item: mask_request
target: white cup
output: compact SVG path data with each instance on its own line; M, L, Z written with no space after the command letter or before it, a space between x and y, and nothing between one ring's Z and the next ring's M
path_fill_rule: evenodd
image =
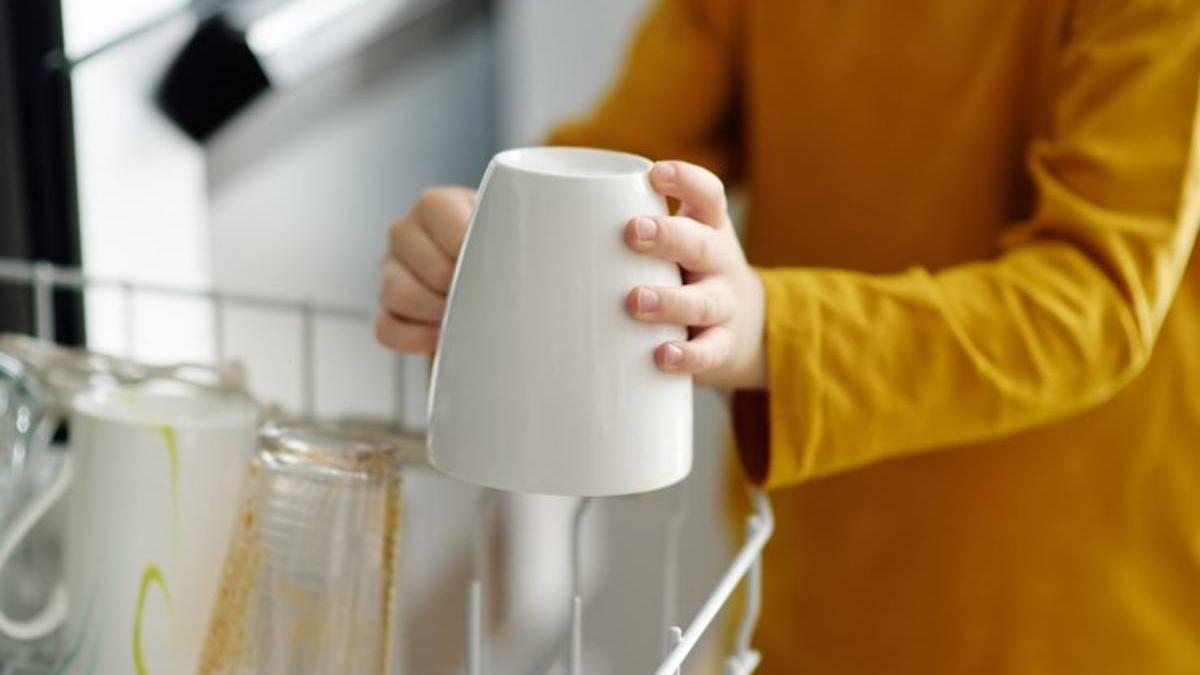
M664 374L653 365L653 350L664 341L687 339L683 327L638 323L624 311L625 296L635 285L680 286L682 274L675 264L632 252L622 240L623 226L634 216L666 213L665 201L649 185L650 160L635 155L582 148L524 148L498 153L486 171L453 280L433 372L428 439L431 464L446 474L478 485L527 492L583 496L613 495L648 491L671 485L689 474L692 460L692 384L689 376Z
M39 621L65 623L63 658L56 673L192 672L196 669L236 511L243 466L256 441L257 411L245 398L208 395L177 396L150 392L121 389L86 393L74 400L69 455L56 483L27 508L22 520L31 523L65 491L67 504L64 567L65 583ZM27 533L13 526L5 537L18 540Z

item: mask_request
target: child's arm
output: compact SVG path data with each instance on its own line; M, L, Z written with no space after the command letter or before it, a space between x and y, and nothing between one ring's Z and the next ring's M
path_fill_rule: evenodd
M738 407L740 449L750 470L770 486L786 485L910 453L994 438L1052 422L1103 403L1144 368L1189 260L1200 223L1200 136L1196 104L1200 77L1200 2L1132 1L1084 4L1063 53L1051 132L1031 143L1028 161L1039 199L1031 219L1008 227L999 257L932 272L921 267L888 276L829 269L783 268L758 270L765 290L765 324L738 325L737 302L711 292L702 302L730 321L723 333L738 337L693 371L704 377L731 372L730 358L755 364L765 351L766 394L755 394L767 407ZM691 225L686 228L712 259L731 260L741 255L733 238L719 239ZM741 267L729 264L716 274L740 280ZM688 250L680 248L665 256L680 261ZM745 321L753 322L756 312L742 312ZM756 425L744 413L761 413ZM709 208L722 202L710 194Z

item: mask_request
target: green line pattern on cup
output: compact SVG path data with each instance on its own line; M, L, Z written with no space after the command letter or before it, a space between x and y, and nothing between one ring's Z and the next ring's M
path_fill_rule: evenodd
M176 530L178 530L179 522L179 455L176 434L174 428L168 425L162 425L155 428L165 442L170 463L170 487L175 518Z
M148 670L145 664L142 652L142 643L141 634L145 604L150 586L157 585L161 590L170 612L171 599L162 571L152 562L143 571L139 588L133 630L133 656L136 675L148 675Z

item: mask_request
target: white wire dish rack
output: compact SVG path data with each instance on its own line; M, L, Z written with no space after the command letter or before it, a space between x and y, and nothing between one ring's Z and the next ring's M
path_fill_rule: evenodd
M32 303L34 333L37 338L53 342L55 321L54 292L59 290L84 291L102 288L114 289L125 294L123 325L131 332L136 297L144 294L204 301L211 307L213 338L218 363L226 359L224 317L228 309L293 313L299 320L301 409L298 418L316 418L315 398L317 365L316 321L330 319L361 323L366 332L373 317L369 309L297 299L288 299L92 276L77 269L40 262L0 259L0 284L28 289ZM684 662L741 583L745 585L745 597L732 654L724 661L724 675L748 675L756 670L762 657L750 644L759 615L762 593L761 554L774 529L773 513L767 496L761 490L750 490L751 506L744 541L704 602L686 626L671 624L676 603L681 525L686 514L682 499L666 498L662 558L662 622L663 658L653 675L678 674ZM497 493L483 489L476 505L472 568L466 611L467 651L465 662L467 675L492 675L485 658L486 650L484 592L487 528ZM568 675L583 675L583 522L598 499L585 498L578 501L571 524L571 595L565 649ZM374 425L391 428L411 462L422 462L424 443L420 435L402 432L393 421ZM405 370L397 358L397 386L411 392L412 369ZM397 393L397 416L403 412L403 402ZM0 663L0 674L8 670Z

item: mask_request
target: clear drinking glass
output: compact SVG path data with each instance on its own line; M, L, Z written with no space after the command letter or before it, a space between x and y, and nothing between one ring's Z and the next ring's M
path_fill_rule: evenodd
M56 421L46 391L20 360L0 350L0 534L6 534L24 504L33 499L53 481L61 466L62 452L46 452ZM60 575L58 531L60 527L36 527L12 550L0 556L6 559L0 566L0 616L20 622L32 620L44 609ZM0 673L47 672L58 645L58 631L34 638L15 639L0 630Z
M10 355L0 352L0 499L0 521L4 520L19 497L19 479L31 452L29 447L41 420L44 405L40 387L27 373L23 363Z
M270 424L261 432L258 450L249 462L243 488L242 507L229 549L199 671L201 675L242 675L276 673L299 675L387 674L394 628L395 555L399 526L400 487L397 446L381 437L325 431L311 427Z

